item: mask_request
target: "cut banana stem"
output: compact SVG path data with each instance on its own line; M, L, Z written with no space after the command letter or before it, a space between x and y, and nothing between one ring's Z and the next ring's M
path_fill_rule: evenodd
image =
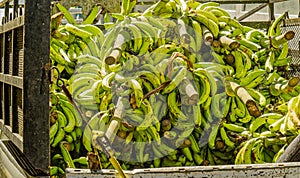
M193 105L197 103L198 101L199 95L195 88L192 84L188 79L184 79L181 85L182 85L183 90L184 94L186 94L188 97L188 103L189 105Z
M110 55L105 58L105 62L107 65L111 65L116 63L120 57L121 55L121 51L118 49L114 49L110 54Z
M273 47L277 47L276 48L280 47L280 45L294 38L295 34L296 33L292 31L288 31L283 34L279 36L273 37L271 42Z
M212 43L214 39L213 35L208 28L203 25L201 25L202 31L204 38L205 45L210 46Z
M250 114L251 115L255 117L259 117L261 114L261 112L258 107L256 102L255 101L247 91L246 89L237 84L233 82L230 82L231 87L234 92L235 90L236 95L241 99L246 106Z
M162 130L165 131L169 131L170 130L172 126L170 120L168 119L164 119L162 122Z
M189 44L191 42L190 37L190 36L187 31L187 29L185 23L183 19L178 19L179 29L179 34L183 44Z
M228 55L225 55L225 59L226 63L232 66L232 64L233 66L235 62L235 58L234 55L230 54L226 54Z
M128 39L125 38L124 35L120 33L117 37L114 43L113 49L111 53L105 58L105 62L107 65L111 65L116 63L120 57L121 56L121 52L124 48L124 45Z
M240 44L238 41L237 43L237 41L225 36L221 36L223 37L219 37L221 38L219 39L222 45L225 46L229 46L229 48L233 50L234 49L235 49L239 48Z
M213 40L211 45L213 48L215 52L220 53L221 51L221 42L218 40Z
M288 84L290 87L294 87L299 84L300 80L300 77L291 77L291 79L289 79Z

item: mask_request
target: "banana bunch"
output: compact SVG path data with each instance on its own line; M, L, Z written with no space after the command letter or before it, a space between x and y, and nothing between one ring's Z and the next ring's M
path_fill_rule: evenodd
M53 172L62 173L61 169L63 170L68 167L75 168L75 164L72 157L76 156L77 157L79 156L82 150L82 143L81 141L83 133L82 130L83 123L83 119L80 113L75 109L73 104L69 100L65 94L61 92L53 92L50 94L51 98L51 105L50 120L51 124L50 129L50 144L52 148L51 152L52 158L51 162L51 166L53 166Z
M68 11L59 3L54 4L56 8L59 12L51 16L51 34L50 57L53 66L57 66L62 74L65 78L69 78L74 72L75 68L77 68L77 57L78 57L84 54L93 56L99 58L100 51L99 49L102 44L104 39L104 35L102 31L97 27L91 24L97 16L99 10L97 5L93 8L89 15L82 24L76 24L75 20ZM64 25L60 24L64 16L68 23Z
M241 25L215 2L200 3L195 1L167 0L160 0L142 13L130 13L136 1L122 1L122 12L118 14L107 14L104 34L97 26L87 24L78 25L67 15L62 7L58 5L59 9L64 12L69 23L65 25L56 25L61 16L55 15L50 52L52 63L59 70L53 72L53 79L59 79L51 85L51 130L50 134L52 149L51 170L60 175L66 167L87 168L92 159L87 159L87 155L95 155L102 168L111 169L113 165L102 151L96 139L99 134L105 133L108 138L115 157L119 160L122 169L127 170L138 168L155 168L159 167L265 163L275 162L298 133L300 125L299 116L300 91L299 75L288 78L284 75L289 69L288 41L294 37L292 30L281 35L280 24L286 16L282 15L269 27L268 32ZM74 99L72 104L60 88L62 81ZM114 18L114 23L108 20L109 15Z

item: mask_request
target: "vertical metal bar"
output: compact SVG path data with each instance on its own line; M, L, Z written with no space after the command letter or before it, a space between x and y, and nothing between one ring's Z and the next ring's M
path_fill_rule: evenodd
M300 0L298 2L298 17L300 17Z
M4 91L4 87L2 82L0 82L0 114L1 112L0 116L0 120L1 118L3 122L4 116L4 111L3 113L4 109L4 104L3 97L4 93L3 95Z
M10 115L9 117L10 111L10 104L9 100L10 96L10 85L4 83L3 89L4 87L3 97L4 103L3 101L4 107L4 114L3 116L4 120L4 124L6 125L10 125Z
M1 33L0 36L0 73L3 73L4 69L4 33Z
M9 90L9 85L8 85L4 83L3 86L3 117L5 126L10 124L9 113L9 99L10 95ZM4 53L3 64L4 68L3 73L8 74L9 72L9 49L8 51L9 45L9 37L8 32L4 32L4 45L3 43ZM7 2L5 3L4 12L4 23L7 23L9 18L9 2Z
M271 22L275 19L274 10L274 3L269 3L269 21Z
M50 32L50 12L51 0L25 0L25 24L24 63L24 75L23 92L24 100L24 124L23 147L23 152L33 165L36 168L45 172L49 172L48 167L50 165L49 126L50 126L49 119L49 83L47 79L47 71L45 66L49 65Z
M13 19L17 18L18 16L18 3L19 5L18 0L14 0L13 4L14 2L13 11Z
M4 15L5 17L5 23L8 22L9 18L9 2L6 2L5 5Z
M4 67L4 73L7 74L9 73L9 49L8 51L9 45L8 47L9 41L9 35L8 33L10 32L5 32L4 35L4 59L3 63ZM5 8L4 15L5 23L7 23L9 18L9 3L7 3L9 2L5 3Z
M12 86L11 95L12 104L11 108L12 124L12 132L14 133L18 133L19 135L19 121L20 123L18 116L18 102L17 88ZM18 52L17 29L13 29L12 32L12 60L13 58L12 65L12 75L14 75L14 76L18 75L19 59ZM13 6L12 19L16 19L18 16L18 0L13 0Z
M12 69L12 75L16 76L18 75L19 67L19 55L18 38L18 29L20 28L16 28L12 30L12 53L13 57L12 66L13 64Z
M19 129L18 112L18 105L16 104L18 104L17 100L18 102L17 88L12 86L11 87L11 98L12 102L11 109L12 114L11 112L12 118L11 117L12 121L12 132L15 133L19 133Z

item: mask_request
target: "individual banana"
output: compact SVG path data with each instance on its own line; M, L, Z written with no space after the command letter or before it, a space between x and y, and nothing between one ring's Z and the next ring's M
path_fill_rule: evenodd
M83 24L92 24L96 18L99 12L99 7L98 5L94 5L94 6L87 17L86 18L82 23Z
M288 144L284 144L286 145L283 145L279 151L274 155L272 162L275 163L276 163L276 162L279 158L284 152L285 151L287 146L288 146Z
M141 47L142 47L143 41L142 39L143 37L141 30L135 25L133 24L127 24L126 27L130 32L132 35L134 40L133 45L133 51L137 54L138 54Z
M218 24L217 24L212 20L201 14L193 14L191 15L193 19L197 21L197 22L202 24L206 26L213 35L213 37L217 39L219 32Z
M275 53L274 51L270 51L268 55L267 59L265 63L265 70L268 72L272 72L274 68L275 57Z
M253 139L248 140L245 144L239 151L235 160L235 164L251 164L252 162L252 148L253 148L255 143L257 139L255 138L251 138Z
M69 151L67 149L67 142L63 142L65 141L61 142L60 143L60 149L65 162L66 162L68 168L76 168L75 166L72 158Z
M202 104L210 97L211 91L211 86L209 80L209 78L201 73L198 73L196 69L194 72L194 76L195 74L198 78L198 82L196 79L196 87L198 91L199 95L200 94L198 102L198 104Z
M219 125L218 123L211 126L211 131L209 135L208 141L208 145L210 149L215 149L215 143L217 135L219 129Z
M103 78L102 81L102 88L105 90L110 90L111 88L111 83L113 80L116 74L117 73L112 72L110 73Z
M202 30L201 26L198 21L196 21L192 19L189 20L192 22L190 22L194 30L194 36L196 44L196 51L195 51L197 59L199 58L199 59L201 58L201 54L200 52L202 45L203 41Z
M75 25L76 23L75 19L73 17L66 8L59 3L57 3L56 6L61 12L63 12L65 18L67 19L68 23Z
M154 88L158 88L161 84L160 78L153 72L151 71L146 71L151 69L150 68L143 70L142 69L143 69L141 66L140 70L141 69L141 71L137 71L135 74L135 76L140 76L138 77L142 78L147 81L151 83Z
M80 158L73 159L73 160L74 163L78 163L82 165L87 166L88 165L88 161L87 157L78 157Z
M49 130L50 135L49 133L50 137L51 138L49 139L54 141L54 138L57 133L59 129L59 124L60 123L56 122L54 124L50 126L50 132Z
M65 25L65 29L69 32L73 34L82 38L87 38L92 36L92 34L91 33L81 29L73 25L68 23L68 24Z
M205 10L205 8L210 7L218 7L220 4L216 2L204 2L206 3L202 3L198 6L197 7L196 9L199 10Z
M73 114L73 110L71 110L67 107L63 106L61 107L64 114L68 121L68 123L64 128L65 131L69 133L73 131L75 127L76 123L75 115Z
M188 71L187 70L185 67L180 67L176 73L176 75L175 73L173 78L172 76L170 83L163 89L162 94L167 94L171 92L177 87L178 87L179 84L187 74Z
M135 99L135 103L137 107L140 107L143 100L143 96L144 97L142 88L140 84L137 80L133 79L132 79L130 80L129 81L130 85L134 92Z
M246 76L242 78L242 79L240 83L241 86L245 86L252 82L254 80L258 77L265 74L265 70L261 69L253 69L255 70L248 71Z
M230 147L234 147L235 145L235 143L231 141L226 132L224 127L220 127L220 134L222 139L226 145Z
M227 129L234 132L242 132L247 130L245 127L234 124L228 123L222 123L223 126Z
M99 70L102 66L102 61L98 58L94 56L88 55L90 54L84 54L86 55L82 55L76 58L77 60L77 66L81 66L83 64L94 64L98 66L98 68Z
M221 98L226 97L226 93L224 92L222 93L215 94L212 98L211 109L212 114L216 117L218 118L222 118L223 117L223 113L222 112L223 106L221 106L220 102Z
M176 99L176 91L173 91L168 95L167 100L168 106L172 114L174 114L175 117L179 119L186 120L187 118L187 117L178 107Z
M266 106L267 103L266 98L262 93L255 89L251 88L248 88L246 89L251 96L258 102L260 106Z
M246 69L244 65L243 57L241 53L242 52L236 51L231 52L233 53L235 60L235 77L238 78L243 78L246 74L247 73Z
M193 152L196 153L200 153L200 149L199 145L196 140L194 136L191 134L188 138L191 142L191 147L190 147Z

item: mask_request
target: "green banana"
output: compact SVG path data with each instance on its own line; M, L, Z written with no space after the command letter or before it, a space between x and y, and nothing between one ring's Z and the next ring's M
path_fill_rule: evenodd
M234 147L235 145L235 143L231 141L226 132L224 127L220 127L220 134L222 139L226 145L230 147Z
M82 23L83 24L92 24L97 16L99 11L99 9L98 5L94 5L94 6L87 17L86 18Z
M228 123L222 123L223 126L227 129L231 131L238 132L242 132L247 130L245 127L234 124Z
M219 128L219 124L213 124L211 127L211 131L209 135L208 141L208 145L210 149L215 149L215 143L217 135Z
M74 164L75 163L79 163L79 164L87 166L88 165L88 161L87 157L78 157L80 158L73 159Z
M213 96L212 95L211 111L214 116L218 118L222 118L223 116L222 110L223 108L220 103L221 98L226 97L226 93L224 92L220 93L219 93Z
M151 71L144 70L142 71L137 71L135 74L135 76L139 76L141 78L150 82L154 88L158 88L161 84L160 78L158 78L158 76L154 73ZM149 67L148 70L150 69ZM142 67L141 69L143 69Z
M162 90L162 94L168 94L172 92L176 87L178 87L179 84L187 74L187 72L188 72L186 68L182 67L180 67L176 73L176 75L175 73L173 78L172 76L170 83Z
M72 110L68 107L63 106L65 105L61 105L62 110L64 114L68 121L68 123L64 128L65 131L69 133L73 131L76 125L76 119L74 113L73 115L73 110Z
M71 24L69 24L69 23L65 25L65 29L69 32L75 35L84 39L92 36L92 34L75 26Z
M218 7L220 4L216 2L204 2L206 3L202 3L195 9L198 10L205 10L205 8L210 7Z
M76 23L75 19L73 17L66 8L59 3L57 3L56 6L61 12L63 12L65 18L67 19L68 23L75 25Z
M212 20L201 14L191 14L191 17L199 23L200 23L206 26L212 34L214 38L216 38L217 39L219 32L218 24L217 24Z
M246 89L251 96L258 102L260 106L266 106L267 103L266 98L262 93L255 89L251 88L248 88Z
M190 147L193 152L196 153L200 153L200 149L199 145L196 140L194 136L191 134L188 138L191 142L191 147Z
M243 61L243 57L240 51L233 51L232 54L234 55L235 61L235 77L238 78L244 78L247 72L244 65Z
M143 41L142 39L143 37L141 30L135 25L133 24L126 24L126 26L125 27L132 33L134 41L133 44L133 51L137 54L138 54L141 47L142 47Z
M60 149L65 162L66 162L68 168L76 168L73 161L71 156L69 152L66 147L67 142L62 141L61 143L60 141Z
M197 59L199 58L200 60L201 56L200 52L202 45L203 41L202 30L201 25L196 21L192 19L190 20L191 22L191 24L194 30L194 36L196 44L196 51L195 51Z
M112 80L113 82L114 76L115 78L116 73L112 72L110 73L103 78L102 81L102 88L105 90L110 90L111 89L111 85L110 87Z
M198 104L203 104L209 97L211 93L211 85L210 85L208 77L202 74L203 73L198 73L196 69L194 72L194 76L195 74L198 78L198 82L196 78L195 81L196 79L196 86L199 94L200 94L198 102ZM199 81L199 85L198 83Z
M248 71L246 76L242 78L241 82L240 83L241 86L245 86L252 82L254 80L258 77L265 74L265 70L261 69L255 69Z
M49 130L50 140L53 139L54 139L54 138L57 133L59 129L59 124L60 123L56 122L54 124L50 126L50 132Z
M186 120L187 118L187 117L178 107L176 99L176 95L177 95L176 91L173 91L168 95L167 100L168 106L172 114L174 114L175 117L179 119Z
M193 155L189 147L184 147L186 148L181 149L181 151L183 154L184 156L185 154L186 159L190 161L191 161L195 160L193 159Z
M143 100L143 96L144 97L142 88L140 84L137 80L133 79L132 79L130 80L129 81L130 85L134 92L135 99L135 103L137 107L140 107Z

